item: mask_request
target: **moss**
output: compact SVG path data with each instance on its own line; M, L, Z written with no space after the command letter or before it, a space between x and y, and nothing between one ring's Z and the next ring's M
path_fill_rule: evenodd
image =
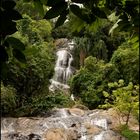
M120 134L126 138L128 139L126 140L139 140L139 133L134 132L134 131L129 129L128 126L124 125L123 124L120 128Z

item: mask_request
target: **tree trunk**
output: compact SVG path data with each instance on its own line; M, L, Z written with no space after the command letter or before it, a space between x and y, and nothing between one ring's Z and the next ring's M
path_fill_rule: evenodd
M82 49L80 51L80 66L83 67L84 66L84 62L86 55L85 51Z

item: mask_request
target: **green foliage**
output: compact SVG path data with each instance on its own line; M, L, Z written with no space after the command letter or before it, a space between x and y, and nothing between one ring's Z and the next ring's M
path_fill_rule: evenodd
M127 83L130 81L136 84L140 83L139 82L139 78L138 80L139 76L139 48L133 48L133 46L127 43L123 43L118 49L118 50L115 51L111 59L111 63L113 63L118 70L120 74L119 78L122 79Z
M23 47L24 46L21 41L15 38L9 39L9 41L7 41L7 37L12 34L16 32L17 30L16 25L16 21L22 19L22 17L18 11L16 10L15 9L16 4L15 1L11 0L6 0L8 1L2 0L0 4L0 15L2 20L0 24L1 28L0 29L0 79L3 80L7 77L6 76L8 70L6 64L9 59L9 55L7 51L7 50L9 47L9 46L13 47L13 52L11 52L19 61L24 62L25 62L25 57L22 51L23 50L15 49L13 45L13 40L19 43L19 48L21 47L21 43ZM4 72L5 70L6 72Z
M21 107L16 110L16 114L19 116L34 116L41 115L45 114L45 113L53 108L57 107L58 108L69 107L73 106L74 102L71 100L69 95L64 95L64 93L58 92L56 93L49 93L48 95L44 94L34 96L31 98L27 100L29 101L25 103L24 106Z
M7 49L7 51L9 55L9 62L6 64L7 70L8 68L7 75L3 80L4 84L7 85L12 85L17 91L16 96L17 94L16 108L15 115L19 115L18 114L22 115L22 112L26 112L28 114L30 111L30 105L28 101L30 102L32 96L38 94L44 94L42 93L48 94L49 90L48 92L49 79L52 77L54 68L54 48L51 36L51 27L50 23L45 20L40 20L36 21L31 19L28 15L24 15L22 20L18 21L17 23L17 27L19 31L14 34L10 37L7 38L7 41L11 42L11 46ZM20 50L23 50L25 55L26 55L26 63L19 63L15 57L18 57L20 54L20 59L22 55L21 56ZM18 37L23 43L19 42ZM13 116L14 115L9 112L9 114ZM14 54L16 56L14 57L13 56ZM14 53L10 52L14 51ZM22 44L24 43L25 45ZM25 106L26 103L26 108Z
M120 128L119 133L120 131L120 134L129 140L139 140L139 134L135 132L134 131L129 129L127 125L122 125Z
M8 85L9 86L4 86L2 82L1 85L1 111L2 115L7 115L11 113L11 114L15 113L13 112L16 107L16 89Z
M111 93L106 92L104 91L103 93L106 98L105 103L105 104L101 106L104 108L111 107L115 108L118 113L119 113L121 117L122 116L126 117L126 121L125 119L126 124L128 124L131 113L132 114L136 116L138 119L139 113L139 85L133 85L133 84L131 81L126 87L124 84L124 80L119 80L117 84L117 82L112 83L108 83L109 88L111 89Z
M52 33L51 34L54 39L63 38L70 38L71 37L72 39L71 34L69 30L68 22L66 22L66 23L61 26L60 26L56 28L54 28L52 29ZM55 26L55 25L54 24L54 26Z
M117 76L117 71L115 71L115 67L111 64L105 64L103 60L98 60L94 57L90 56L85 59L85 66L78 71L72 78L70 82L71 92L73 94L78 98L81 98L82 102L91 109L96 108L98 105L103 103L104 99L102 94L103 90L107 87L107 82L112 80L116 78L114 77Z

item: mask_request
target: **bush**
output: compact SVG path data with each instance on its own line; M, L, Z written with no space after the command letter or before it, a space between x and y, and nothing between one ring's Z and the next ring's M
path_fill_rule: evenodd
M123 43L114 53L111 59L111 63L114 64L119 73L118 78L120 79L124 79L124 81L128 84L130 81L134 83L134 84L138 84L139 82L139 50L138 48L134 48L134 47L127 43Z
M121 125L119 129L121 130L119 130L120 134L126 138L128 139L126 140L139 140L139 134L135 132L134 131L129 129L128 126L124 125Z
M14 88L10 86L9 85L5 87L2 83L1 86L1 111L2 115L8 116L6 115L11 114L15 113L14 112L15 107L16 109L16 92L15 88Z
M51 93L47 95L45 94L41 95L37 95L29 99L25 105L20 108L16 110L18 116L35 116L39 115L44 114L51 109L55 107L60 108L68 107L72 107L74 104L75 103L71 100L69 95L65 95L64 93L58 92L56 93Z
M105 102L105 104L101 106L104 108L112 107L118 112L119 116L123 118L124 116L126 119L125 121L127 126L130 118L130 115L133 115L137 117L138 120L139 112L139 85L133 85L133 84L131 81L126 87L124 84L124 80L119 80L118 82L110 83L108 83L108 85L111 90L109 93L105 91L103 91L104 97L106 97Z
M103 90L107 88L107 84L109 80L110 81L114 80L117 75L117 71L115 69L114 65L113 65L109 63L106 64L103 60L98 60L94 57L90 56L85 59L85 66L78 71L71 79L70 81L71 93L74 95L78 98L80 98L84 105L88 106L91 109L93 109L97 107L98 105L103 103L104 102L103 93L102 95Z

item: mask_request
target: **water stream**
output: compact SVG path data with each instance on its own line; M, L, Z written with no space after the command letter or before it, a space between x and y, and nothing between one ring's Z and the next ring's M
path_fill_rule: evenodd
M63 129L64 135L67 135L71 130L75 130L71 133L73 135L74 132L76 132L77 138L74 139L79 140L107 140L111 139L112 136L117 136L109 129L108 125L107 120L105 117L101 116L99 111L93 111L90 115L88 111L83 116L77 115L77 112L73 112L67 111L69 110L64 108L62 109L58 109L54 110L55 114L53 113L52 112L52 116L44 118L45 117L40 118L36 117L32 118L27 117L17 118L2 118L1 123L1 135L2 133L1 139L4 140L47 140L49 139L44 139L44 133L45 133L49 130L59 130ZM75 140L71 138L71 139L68 138L64 140ZM90 131L89 127L93 128L92 132ZM28 138L31 136L35 137L32 139ZM62 140L60 139L50 139L53 140ZM86 123L87 124L89 125L87 127ZM52 131L51 135L54 132ZM121 139L117 139L115 140L119 140ZM58 134L59 133L55 134L58 135Z
M73 57L71 53L72 49L73 51L74 46L74 42L72 41L67 44L67 47L63 48L60 48L56 53L57 58L55 66L55 72L53 78L50 80L51 84L49 88L50 91L55 91L57 89L61 90L65 89L69 89L69 87L67 83L70 77L73 75L74 71L71 65L72 61L73 61Z

